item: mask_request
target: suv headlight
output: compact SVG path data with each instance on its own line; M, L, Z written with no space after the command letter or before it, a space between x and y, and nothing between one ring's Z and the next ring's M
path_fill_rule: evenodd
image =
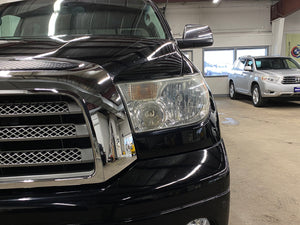
M131 123L134 130L137 133L174 127L200 122L205 119L208 115L210 107L209 92L207 87L201 74L197 74L195 75L188 75L177 78L171 78L158 80L138 82L122 83L117 85L118 88L123 98L124 104L129 114Z
M280 77L274 76L265 76L267 75L261 77L261 78L263 81L276 82L280 79Z

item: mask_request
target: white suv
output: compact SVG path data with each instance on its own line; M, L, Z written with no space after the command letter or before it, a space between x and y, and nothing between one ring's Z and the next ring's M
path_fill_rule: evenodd
M281 97L295 99L300 99L300 65L294 60L289 57L273 57L267 56L260 57L244 56L236 60L232 70L228 77L229 85L229 95L231 99L235 99L239 93L252 96L253 105L257 107L263 106L267 98Z

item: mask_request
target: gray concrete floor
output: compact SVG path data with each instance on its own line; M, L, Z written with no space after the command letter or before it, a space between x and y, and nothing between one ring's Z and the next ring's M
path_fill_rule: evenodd
M219 110L222 134L226 145L231 171L231 196L230 225L300 225L300 102L274 102L263 108L257 108L253 107L251 101L246 98L241 100L232 100L225 98L216 98L217 106Z

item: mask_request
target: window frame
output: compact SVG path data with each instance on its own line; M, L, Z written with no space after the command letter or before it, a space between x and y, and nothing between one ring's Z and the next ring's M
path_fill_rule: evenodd
M240 50L248 50L261 49L265 49L266 56L270 55L269 54L269 46L264 45L262 46L249 46L231 47L219 47L203 48L202 53L202 69L204 77L216 77L214 78L221 77L228 77L228 75L213 75L207 76L204 72L204 55L206 51L212 51L229 50L233 50L233 60L232 65L237 59L237 51Z

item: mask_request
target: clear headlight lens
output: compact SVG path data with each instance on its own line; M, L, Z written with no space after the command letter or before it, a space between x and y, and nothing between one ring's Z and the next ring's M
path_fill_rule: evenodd
M264 81L275 82L279 81L280 77L274 76L263 76L260 78Z
M195 75L188 75L178 78L171 78L160 80L137 82L117 84L118 88L123 98L126 107L129 114L132 125L136 133L148 131L168 128L185 125L202 121L208 115L210 106L209 93L203 78L199 73Z

